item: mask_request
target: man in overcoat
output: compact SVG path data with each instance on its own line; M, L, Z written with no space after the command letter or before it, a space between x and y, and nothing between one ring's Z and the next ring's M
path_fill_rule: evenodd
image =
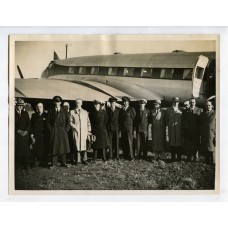
M70 149L70 153L67 154L67 163L68 161L72 164L76 164L75 163L77 160L74 155L75 155L75 149L73 139L73 132L71 126L68 132L68 137ZM68 114L70 118L70 110L71 112L70 107L71 109L69 102L65 101L63 104L63 108L66 113L68 113Z
M53 99L54 108L50 110L48 114L47 125L48 130L49 134L49 149L52 159L52 166L49 168L53 168L58 165L57 164L58 160L58 157L61 157L61 166L64 167L68 167L66 163L66 154L70 152L70 150L68 138L68 131L70 127L69 115L64 111L61 107L62 98L59 96L55 96Z
M133 122L135 118L136 114L135 109L128 104L130 104L130 100L128 97L124 97L122 98L123 104L123 106L121 110L119 115L120 123L121 137L123 153L125 159L127 159L134 160L133 147Z
M24 110L25 103L23 99L19 98L17 100L15 114L15 163L16 169L18 168L21 162L22 162L24 170L28 172L29 166L30 146L29 142L30 136L29 134L31 125L29 116L27 111Z
M91 131L91 126L88 112L82 108L82 100L80 99L76 99L75 104L76 104L76 108L75 109L70 111L70 123L73 135L74 154L75 152L76 154L76 164L81 162L86 165L87 165L87 138Z
M197 107L196 106L196 99L194 98L190 98L189 102L191 106L187 109L183 110L182 117L182 129L184 146L184 150L187 156L187 161L196 161L196 155L198 150L199 152L200 140L200 119L201 109Z
M90 118L92 129L92 134L95 135L96 139L93 145L94 156L93 161L96 162L98 152L102 152L102 160L105 162L107 160L106 156L107 148L111 147L110 146L110 142L107 131L107 127L108 117L106 111L107 110L102 109L101 104L102 106L102 102L98 100L94 100L94 109L90 114Z
M206 110L201 115L200 121L201 125L201 151L204 156L205 156L205 160L206 164L208 164L212 165L213 163L213 154L215 150L216 132L216 113L213 109L213 106L211 101L207 101L206 104Z
M151 110L151 114L152 130L152 139L153 151L155 154L155 159L160 159L162 154L165 152L166 134L166 129L165 114L165 110L161 109L161 102L160 100L156 100L154 104L154 109Z
M146 160L147 158L147 145L148 127L150 114L149 110L145 108L147 101L146 99L141 99L137 102L139 102L139 108L136 112L135 122L135 126L137 142L137 158Z
M111 107L109 108L107 108L108 122L107 126L109 138L110 140L110 159L117 158L115 159L119 160L119 115L120 109L117 107L116 106L117 99L113 97L112 96L109 100Z
M166 124L168 128L169 143L171 151L171 157L172 161L179 161L181 160L182 148L183 144L182 129L182 112L180 108L179 107L179 99L178 97L174 97L172 101L172 106L166 109Z
M35 140L32 140L35 142L33 146L35 158L35 165L37 160L41 165L44 165L45 162L47 162L47 148L48 140L47 121L47 117L48 115L45 111L44 113L43 104L41 103L37 103L36 108L36 112L32 114L31 121L31 138Z

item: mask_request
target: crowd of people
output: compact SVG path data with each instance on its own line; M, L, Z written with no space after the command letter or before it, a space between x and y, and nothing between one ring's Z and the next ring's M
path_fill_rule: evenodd
M93 148L93 155L92 162L96 162L99 156L105 161L109 159L126 159L131 161L137 159L148 160L148 142L152 142L152 151L154 155L154 159L162 159L168 143L171 154L171 161L181 161L184 154L187 162L196 161L198 152L204 159L204 163L213 164L213 156L215 149L216 117L212 102L207 100L204 110L197 107L195 98L191 98L185 102L183 108L178 105L180 101L178 97L174 97L172 101L172 106L165 109L161 107L162 102L159 100L154 101L154 108L150 110L146 108L147 99L139 99L137 108L130 107L130 99L127 97L123 97L121 107L117 102L116 98L110 97L108 105L98 100L93 100L94 108L90 113L82 108L83 102L80 98L75 100L75 108L71 110L68 102L64 102L60 96L53 97L53 108L46 113L42 103L37 103L35 112L30 119L28 112L25 109L25 101L19 97L16 102L15 119L15 165L16 169L22 165L25 170L29 171L30 160L31 144L34 152L35 162L48 168L53 169L58 165L59 160L62 167L68 168L69 164L76 165L80 163L88 165L87 151ZM120 154L120 149L124 152ZM132 143L136 140L136 144Z

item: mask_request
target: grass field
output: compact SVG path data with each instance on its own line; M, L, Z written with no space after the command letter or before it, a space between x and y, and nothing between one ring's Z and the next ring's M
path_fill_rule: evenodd
M15 177L15 186L16 190L208 190L214 189L215 170L214 166L206 165L200 162L194 162L190 163L182 162L167 163L154 161L150 162L146 161L127 161L123 160L115 161L110 160L106 162L98 161L96 164L90 163L86 166L81 164L67 168L57 167L56 169L52 170L46 168L38 167L30 169L29 174L25 174L21 169L17 170Z

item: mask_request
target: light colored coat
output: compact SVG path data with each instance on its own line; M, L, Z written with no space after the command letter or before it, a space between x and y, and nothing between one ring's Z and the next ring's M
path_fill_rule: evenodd
M182 111L178 108L175 112L173 107L169 107L166 111L166 125L168 126L169 144L170 146L179 147L177 146L182 146L183 142L182 131Z
M73 133L73 142L76 150L79 151L86 151L87 149L87 144L86 144L88 133L89 132L91 131L91 126L89 116L87 111L81 108L79 112L77 109L75 109L70 111L70 123Z

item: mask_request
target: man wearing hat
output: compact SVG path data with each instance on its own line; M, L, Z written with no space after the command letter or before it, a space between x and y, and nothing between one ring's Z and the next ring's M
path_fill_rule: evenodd
M171 151L171 155L172 161L179 161L181 160L182 148L183 143L182 130L182 112L179 107L179 99L178 97L174 97L172 101L172 106L166 109L166 124L168 128L169 143Z
M139 108L136 112L135 123L136 134L137 140L137 157L138 159L142 159L142 158L146 160L147 158L147 138L148 132L149 114L149 110L145 108L146 103L147 105L147 100L145 99L140 99L139 102Z
M30 119L27 111L24 110L25 104L24 100L20 98L17 99L17 100L15 112L15 162L16 170L19 166L21 162L26 172L28 172L29 166L30 144L29 146L29 134L31 125L30 123Z
M111 107L107 108L108 122L107 126L109 138L110 140L110 159L114 158L113 157L113 156L118 160L119 160L119 115L120 109L116 107L117 98L112 97L108 99L111 105ZM114 152L115 152L115 156L114 156Z
M44 165L45 162L47 162L47 150L46 146L48 142L48 134L46 120L47 122L47 115L49 115L45 112L44 111L43 104L41 103L37 103L36 108L36 112L32 114L31 121L31 137L34 142L35 142L33 147L35 155L35 166L37 161L42 165Z
M53 168L58 165L57 164L58 160L58 157L61 156L61 166L63 167L67 167L66 162L66 154L70 152L70 150L68 138L68 133L70 126L69 115L61 108L62 98L59 96L55 96L53 99L54 108L49 111L47 122L47 126L49 133L49 149L52 160L52 166L49 168Z
M74 148L73 153L77 155L75 161L76 159L76 164L81 162L86 165L87 163L87 138L90 132L91 132L91 128L89 116L88 112L82 108L82 103L83 103L81 99L76 99L75 104L76 104L76 108L75 109L70 111L70 123L73 134L73 142Z
M182 117L182 126L183 136L184 146L184 150L187 156L187 160L190 161L196 161L196 155L198 150L199 152L200 140L200 121L201 109L197 107L196 106L196 100L195 98L191 98L189 99L190 107L187 109L183 110Z
M133 149L133 122L135 118L136 114L135 109L129 105L130 101L131 100L127 97L123 97L122 99L123 103L123 106L121 110L119 115L120 125L122 146L124 158L128 158L131 160L135 159L134 158Z
M74 164L75 160L74 159L74 152L75 148L74 147L73 136L73 132L71 126L68 132L68 137L70 149L70 153L68 154L67 155L67 161L70 161L70 163ZM69 116L70 118L70 106L69 102L65 101L63 104L63 108L64 110Z
M151 112L152 126L152 139L153 151L155 154L155 159L160 159L165 150L166 134L165 114L165 110L161 109L161 102L160 100L156 100L154 104L154 108Z
M110 146L110 142L107 131L107 127L108 117L106 112L107 111L102 109L102 102L98 100L94 100L94 110L90 113L90 117L92 129L92 134L95 135L96 139L94 143L93 142L94 157L93 161L96 162L97 158L97 153L101 152L103 161L106 161L106 154L107 148L111 147Z

